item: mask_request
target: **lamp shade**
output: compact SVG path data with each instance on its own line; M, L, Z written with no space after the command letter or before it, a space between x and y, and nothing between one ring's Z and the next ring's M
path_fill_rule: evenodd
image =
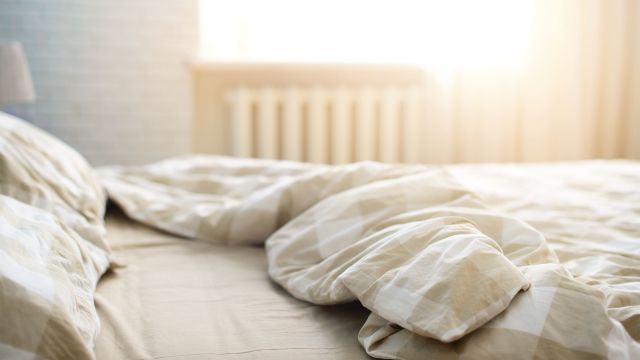
M35 94L32 79L24 53L21 44L17 42L0 43L0 106L19 103L30 102L35 99Z

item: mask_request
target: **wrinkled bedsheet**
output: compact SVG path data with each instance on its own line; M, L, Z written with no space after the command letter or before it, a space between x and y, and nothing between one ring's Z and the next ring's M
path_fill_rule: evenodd
M316 304L334 304L358 301L372 312L357 335L362 346L372 357L400 359L437 358L596 358L635 359L640 357L640 165L632 162L586 162L554 165L441 167L389 165L369 162L337 166L313 165L281 161L239 159L205 156L185 156L142 167L108 167L99 172L111 198L133 219L180 236L231 245L265 243L269 264L269 276L295 297Z

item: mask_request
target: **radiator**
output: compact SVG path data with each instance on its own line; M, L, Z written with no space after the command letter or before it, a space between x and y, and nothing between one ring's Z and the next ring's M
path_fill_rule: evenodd
M227 89L224 95L230 123L231 151L234 156L282 159L335 164L366 160L374 160L386 162L419 162L420 122L420 91L418 87L360 86L356 87L280 86L234 86Z

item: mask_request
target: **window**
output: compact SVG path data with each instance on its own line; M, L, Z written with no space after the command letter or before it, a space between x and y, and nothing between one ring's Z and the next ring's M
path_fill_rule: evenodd
M488 0L482 1L466 0L386 1L336 0L311 1L305 0L238 0L232 1L200 0L200 47L199 56L201 60L277 62L376 62L419 63L432 68L469 67L514 64L523 59L527 49L531 12L531 0Z

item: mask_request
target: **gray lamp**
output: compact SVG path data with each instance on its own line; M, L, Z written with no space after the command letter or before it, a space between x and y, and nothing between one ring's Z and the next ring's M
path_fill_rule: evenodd
M35 94L32 79L24 53L21 44L17 42L8 42L0 43L0 108L5 105L32 102L35 98Z

